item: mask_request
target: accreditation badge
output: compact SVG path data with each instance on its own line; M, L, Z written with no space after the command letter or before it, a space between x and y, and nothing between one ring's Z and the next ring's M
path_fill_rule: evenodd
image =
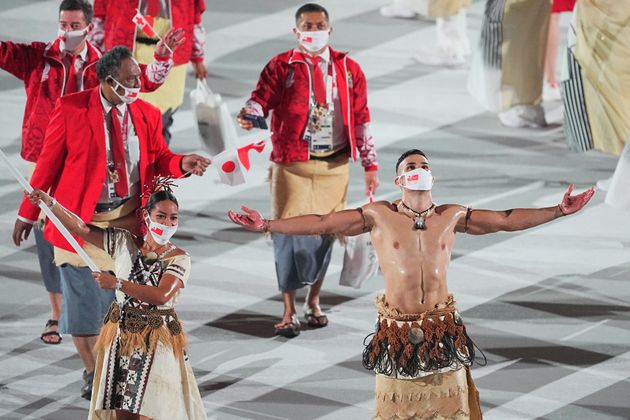
M333 147L333 140L332 111L323 106L318 104L311 109L307 130L304 137L309 143L311 152L325 152L332 151Z

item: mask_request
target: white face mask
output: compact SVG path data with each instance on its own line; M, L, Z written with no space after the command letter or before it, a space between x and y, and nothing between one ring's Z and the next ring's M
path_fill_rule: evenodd
M425 191L431 190L434 180L430 170L426 170L422 168L418 168L402 174L396 178L396 184L401 186L410 190Z
M112 87L114 94L119 97L124 104L130 104L134 102L138 97L139 91L140 93L140 88L130 88L123 85L112 77L112 80L117 84L116 88ZM120 86L123 88L125 92L123 95L118 94L117 90Z
M149 232L157 244L162 245L168 243L172 236L176 233L178 225L170 226L164 225L153 221L149 219L148 228Z
M81 30L65 31L58 29L58 37L64 42L63 49L67 51L74 51L86 38L89 32L89 27Z
M322 31L301 32L296 29L299 39L299 43L308 51L313 53L318 51L324 48L328 44L330 35L330 30Z

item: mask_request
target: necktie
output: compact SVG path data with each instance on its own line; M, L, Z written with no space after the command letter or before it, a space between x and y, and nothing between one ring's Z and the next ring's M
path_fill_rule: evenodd
M323 106L327 106L326 99L326 88L324 82L324 76L319 65L322 58L319 56L315 57L310 57L311 62L313 63L311 75L312 79L313 91L314 96L317 103Z
M122 130L116 107L112 107L110 113L111 119L110 142L113 158L114 170L117 174L117 180L114 184L116 194L121 198L128 196L128 188L125 155Z
M78 84L77 77L76 64L78 56L68 54L67 58L69 62L67 71L68 71L64 93L66 95L77 92L78 90Z

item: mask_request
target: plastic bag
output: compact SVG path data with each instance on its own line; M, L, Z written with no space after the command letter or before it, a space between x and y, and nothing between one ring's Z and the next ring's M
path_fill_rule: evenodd
M339 281L339 285L352 287L357 289L361 288L366 281L374 276L378 273L379 265L375 251L371 241L370 232L354 236L348 237L346 243L343 265Z
M356 236L347 237L346 241L343 265L339 281L339 285L352 287L357 289L361 288L366 281L376 275L379 270L379 264L377 258L376 252L371 242L370 231ZM373 195L370 195L369 200L371 204L374 200Z
M230 114L226 103L222 100L221 95L212 92L205 81L198 80L196 88L191 91L190 96L194 116L196 120L202 145L211 156L215 156L227 149L234 148L238 137L235 122Z

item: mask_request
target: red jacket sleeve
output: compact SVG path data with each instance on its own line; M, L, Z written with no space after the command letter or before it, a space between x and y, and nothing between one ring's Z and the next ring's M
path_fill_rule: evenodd
M274 109L279 103L282 90L282 84L284 81L283 73L281 68L280 61L275 57L271 60L270 60L261 73L259 80L255 89L252 93L250 99L260 104L262 107L265 117L267 117L270 110Z
M62 103L58 100L52 113L45 137L42 151L37 161L37 165L29 183L35 188L48 192L54 181L58 179L60 173L63 167L67 152L66 135L66 123ZM21 217L30 220L37 220L40 212L40 208L33 205L28 199L24 197L17 215Z
M98 17L105 20L107 7L108 0L94 0L93 7L93 13L94 17Z
M9 41L0 41L0 67L21 80L25 80L35 65L43 60L43 50L37 49L31 44L14 43ZM38 51L40 52L40 56L38 60L36 56Z
M355 126L362 125L370 122L370 115L367 103L367 85L365 75L357 63L352 62L352 70L353 90L352 88L353 96L353 102L354 122Z
M367 105L367 85L365 76L360 67L356 62L348 60L351 70L353 85L352 91L353 95L354 130L356 145L361 159L361 163L365 171L374 171L378 170L378 164L375 144L369 128L370 116L369 109Z
M152 92L158 89L165 82L167 77L173 66L173 59L169 56L163 57L158 55L157 53L154 53L154 61L147 65L140 64L141 74L141 92Z
M205 0L196 0L195 3L195 10L194 23L197 24L202 23L202 16L201 16L205 11L206 9Z
M181 162L184 156L183 155L175 154L167 147L162 134L162 121L161 116L159 116L155 125L155 130L151 133L149 141L151 149L155 151L156 158L155 165L158 174L162 176L168 176L176 178L183 176Z

